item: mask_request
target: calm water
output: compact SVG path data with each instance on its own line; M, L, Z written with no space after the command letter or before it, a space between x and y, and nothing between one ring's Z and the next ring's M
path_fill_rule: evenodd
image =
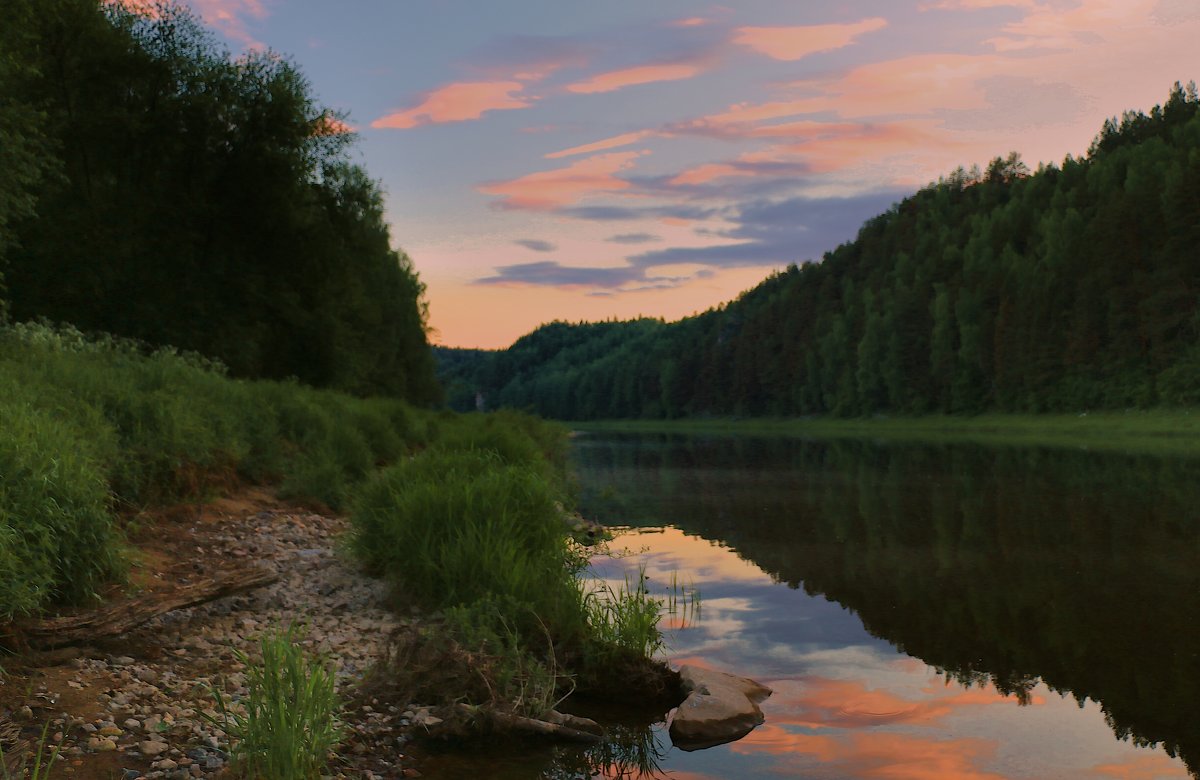
M869 442L630 435L577 438L575 455L586 515L623 530L612 546L632 551L626 559L595 561L598 574L617 580L644 565L654 591L665 594L672 575L701 591L701 618L683 627L669 617L670 657L754 677L776 690L763 706L768 721L738 743L692 753L675 750L661 725L631 720L615 728L627 741L602 753L529 747L488 752L431 765L431 776L553 778L636 775L694 780L702 778L1176 778L1200 765L1200 463L1143 456L1097 455L1077 451L879 444Z

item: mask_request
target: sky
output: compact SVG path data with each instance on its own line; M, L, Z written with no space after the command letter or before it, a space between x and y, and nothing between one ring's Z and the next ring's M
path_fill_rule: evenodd
M352 0L192 0L191 6L235 52L269 47L295 60L323 104L344 112L358 138L353 155L384 187L394 243L410 255L427 289L434 344L500 349L544 322L653 316L674 320L726 302L790 263L812 262L854 236L863 221L944 174L1018 150L1030 168L1084 154L1105 118L1163 103L1173 82L1200 79L1200 0L743 0L725 5L679 0Z

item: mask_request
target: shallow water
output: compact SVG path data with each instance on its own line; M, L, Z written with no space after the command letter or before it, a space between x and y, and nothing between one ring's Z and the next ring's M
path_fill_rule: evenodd
M626 558L596 560L597 575L619 581L644 566L652 592L666 596L674 583L699 590L700 617L679 612L665 619L671 661L703 664L756 678L776 690L763 706L767 722L738 742L688 754L672 747L662 725L626 723L627 744L606 753L509 745L430 765L434 777L532 777L647 776L680 778L905 778L1188 777L1188 763L1200 770L1200 466L1196 461L1046 449L895 445L870 442L648 435L596 435L577 438L574 451L584 514L622 530L612 548L631 550Z

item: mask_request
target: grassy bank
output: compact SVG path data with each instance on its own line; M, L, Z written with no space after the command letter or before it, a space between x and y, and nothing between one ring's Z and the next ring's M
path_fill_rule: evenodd
M975 443L992 446L1042 446L1171 455L1200 455L1200 411L1180 409L1077 414L944 416L855 418L741 419L597 421L571 424L573 428L586 431L775 436L829 438L870 438L890 441Z
M90 339L69 328L23 325L0 328L0 622L90 601L101 588L124 577L128 527L150 521L146 508L212 496L238 481L278 485L283 495L348 510L354 525L348 547L370 573L391 579L406 596L438 615L416 639L466 664L440 664L454 679L442 689L467 702L540 716L580 680L598 679L617 667L648 669L647 650L658 646L657 603L641 591L597 594L583 576L589 552L569 537L566 517L573 493L567 467L567 428L520 414L462 415L417 410L398 400L357 398L285 382L231 380L218 365L199 357L108 338ZM478 676L485 667L485 685L478 695L464 695L463 678ZM411 675L411 669L384 665L377 677Z
M86 338L74 330L22 325L0 329L0 620L88 600L102 584L120 580L124 568L119 517L134 518L143 507L205 497L237 479L281 485L284 494L341 508L356 486L377 466L425 444L438 426L436 419L397 400L359 399L289 383L235 381L224 376L221 367L196 356L165 350L149 352L129 341Z

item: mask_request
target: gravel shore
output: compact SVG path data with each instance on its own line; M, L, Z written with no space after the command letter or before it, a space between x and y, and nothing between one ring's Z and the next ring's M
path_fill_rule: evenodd
M215 778L225 776L229 745L223 731L202 716L215 716L212 689L218 686L232 702L245 694L245 668L236 655L240 652L254 659L261 634L297 622L305 626L303 643L311 652L323 655L336 671L339 691L350 704L343 713L349 736L339 749L342 758L330 768L330 777L389 778L421 776L403 752L410 733L431 718L425 710L360 700L355 686L382 650L388 635L406 621L389 608L385 583L365 577L336 547L347 524L343 518L288 507L263 490L251 490L172 519L160 519L147 534L141 580L151 585L168 577L186 579L189 570L201 575L238 561L255 561L275 568L279 581L247 593L163 614L124 636L95 647L70 648L31 658L28 669L16 669L0 686L0 712L35 738L48 720L50 743L62 745L58 773L80 780L123 778Z

